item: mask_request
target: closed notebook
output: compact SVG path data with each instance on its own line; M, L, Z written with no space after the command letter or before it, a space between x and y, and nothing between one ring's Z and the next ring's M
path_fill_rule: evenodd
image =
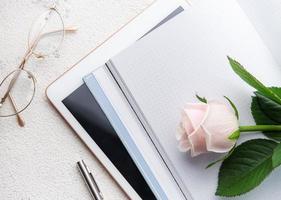
M266 28L262 29L261 22L257 22L255 11L250 5L251 1L240 3L234 0L199 0L194 2L191 8L181 13L128 48L108 61L106 65L135 111L166 163L184 193L188 193L195 199L221 199L215 196L219 164L209 169L204 169L208 164L220 156L215 154L206 154L192 159L189 153L180 153L177 147L178 143L175 136L180 119L180 113L186 102L196 102L195 93L210 99L219 99L223 100L223 96L228 96L236 104L241 116L240 121L246 124L254 124L250 110L251 96L253 89L246 85L231 69L227 59L228 55L238 60L253 74L267 85L281 85L281 64L277 58L281 56L281 51L268 40L266 32L272 30ZM281 171L277 170L259 187L245 195L240 199L256 199L273 198L281 195L279 188L281 177ZM255 136L244 136L243 139L248 139ZM252 9L250 13L246 13L248 8Z

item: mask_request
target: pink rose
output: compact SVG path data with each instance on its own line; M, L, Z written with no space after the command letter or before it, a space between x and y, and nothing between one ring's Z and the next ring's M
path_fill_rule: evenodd
M176 135L176 137L179 142L179 147L180 151L184 152L191 151L191 155L192 157L208 152L224 153L229 151L234 146L236 141L232 140L228 138L233 132L239 129L238 120L234 113L226 104L215 101L210 101L207 103L188 103L183 110L182 117L178 132Z

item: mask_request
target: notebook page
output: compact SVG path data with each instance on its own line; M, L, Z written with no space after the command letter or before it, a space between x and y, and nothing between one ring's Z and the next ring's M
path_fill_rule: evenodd
M277 61L280 66L281 64L281 36L280 38L281 32L281 4L280 0L238 0L240 5L248 16L251 21L269 49Z
M239 110L242 122L248 124L253 122L249 109L251 89L232 72L225 55L234 56L267 85L281 85L280 79L281 71L251 23L236 1L232 0L225 1L221 0L197 0L189 11L185 11L124 51L111 60L116 69L143 113L146 119L184 183L195 199L206 200L219 198L214 196L217 180L218 165L205 171L205 166L211 161L215 159L216 155L210 154L191 159L188 154L180 153L177 149L177 142L174 136L180 119L180 110L187 101L197 101L194 97L196 92L208 98L219 98L225 94L236 103ZM270 184L266 180L263 186L244 196L243 199L259 199L278 194L278 183L281 176L281 172L276 171L274 176L270 176Z
M138 148L154 175L157 180L160 184L169 199L183 200L185 199L183 195L178 187L174 181L173 176L169 172L160 156L152 143L150 139L143 129L135 114L129 105L121 90L119 88L112 76L108 76L108 71L104 65L97 70L92 73L108 99L118 115L122 122L126 127L137 148ZM91 92L96 93L96 89ZM91 81L87 84L92 84Z

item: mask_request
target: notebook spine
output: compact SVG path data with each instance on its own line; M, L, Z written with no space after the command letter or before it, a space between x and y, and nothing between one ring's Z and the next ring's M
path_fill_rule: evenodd
M116 83L122 92L128 103L132 109L142 126L150 139L162 160L171 174L171 175L186 199L193 199L191 194L187 188L186 187L176 170L164 149L160 143L159 140L154 132L152 128L149 124L144 114L141 110L133 96L123 80L122 77L116 68L112 60L110 60L104 64L106 65L108 71L116 82Z

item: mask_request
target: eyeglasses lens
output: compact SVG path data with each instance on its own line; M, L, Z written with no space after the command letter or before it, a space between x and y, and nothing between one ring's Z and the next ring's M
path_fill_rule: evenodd
M53 53L57 50L59 49L64 37L64 24L61 16L56 10L52 9L51 9L44 13L35 20L31 28L29 33L28 42L29 48L32 48L33 53L39 56L45 56L49 55Z
M2 101L0 105L0 117L6 117L16 115L14 114L19 113L26 109L30 104L34 96L35 88L35 81L32 75L28 72L24 70L16 70L7 76L6 76L0 84L0 102L2 98ZM5 95L9 89L10 88L11 88L8 96L4 99Z

